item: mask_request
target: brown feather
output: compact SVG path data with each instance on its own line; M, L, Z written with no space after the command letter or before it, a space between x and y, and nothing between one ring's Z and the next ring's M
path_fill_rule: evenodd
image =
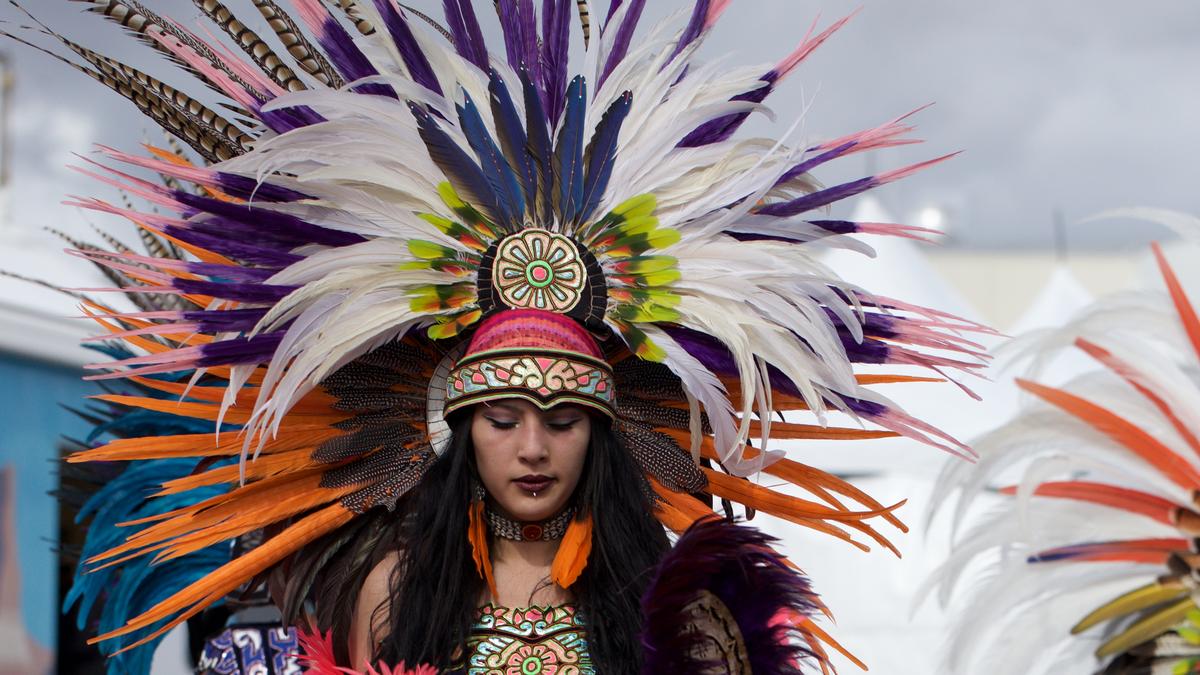
M340 88L346 83L319 50L315 48L292 18L272 0L251 0L298 66L305 72L329 87Z
M354 23L357 31L364 36L369 36L375 34L375 29L370 22L363 18L357 6L356 0L335 0L334 4Z
M91 5L88 10L98 13L128 30L138 39L165 54L170 60L219 93L223 93L222 88L206 76L180 59L157 41L150 37L152 32L158 32L175 38L228 77L233 82L249 92L255 92L254 88L237 75L211 48L174 24L163 19L136 0L74 0Z
M231 38L274 83L289 91L299 91L307 88L290 67L286 65L274 51L253 31L240 21L219 0L193 0L194 4Z

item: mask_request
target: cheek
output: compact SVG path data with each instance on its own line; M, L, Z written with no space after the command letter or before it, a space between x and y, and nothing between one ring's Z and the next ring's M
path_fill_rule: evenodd
M476 464L480 479L484 482L485 487L491 488L494 477L503 472L504 468L502 459L503 451L502 444L489 423L484 421L473 424L471 430L472 442Z
M585 465L590 439L590 433L586 432L574 436L560 447L560 456L562 460L561 470L565 475L569 475L572 485L577 484Z

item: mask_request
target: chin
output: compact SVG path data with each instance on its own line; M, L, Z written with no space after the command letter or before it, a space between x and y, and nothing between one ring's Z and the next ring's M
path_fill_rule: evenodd
M540 493L536 498L515 487L515 493L508 494L504 500L499 502L499 506L513 519L522 522L536 522L546 520L559 513L566 505L567 499L557 494L557 490L552 489L544 493Z

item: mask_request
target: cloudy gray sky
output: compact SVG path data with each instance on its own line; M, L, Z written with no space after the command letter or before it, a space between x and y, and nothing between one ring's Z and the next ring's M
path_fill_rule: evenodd
M778 122L755 121L750 130L780 134L807 104L805 131L810 138L833 136L874 125L929 102L937 103L916 118L924 145L878 152L873 164L858 156L820 174L827 182L855 177L872 168L884 170L951 151L965 151L952 161L880 190L878 195L897 218L909 220L921 208L933 204L947 210L953 235L947 245L975 248L1043 248L1051 246L1052 213L1062 211L1072 249L1140 249L1148 240L1169 236L1158 227L1121 221L1077 224L1084 216L1118 206L1153 205L1200 213L1196 163L1200 153L1200 77L1200 9L1193 0L1082 0L986 2L979 0L863 0L860 15L804 64L771 99ZM11 188L7 199L8 228L80 227L82 215L58 204L64 193L96 193L95 185L65 169L73 152L86 152L94 140L126 148L161 135L122 100L52 60L12 43L1 46L14 64L16 78L11 100ZM789 51L819 14L823 26L859 6L834 0L735 0L704 49L713 57L731 51L733 63L771 63ZM67 0L26 1L42 18L92 47L154 59L146 50L130 50L117 30ZM150 2L192 25L198 12L185 0ZM687 4L681 0L653 0L645 18L651 21ZM0 20L26 22L14 9L0 8ZM233 9L249 9L246 0L226 0ZM412 3L425 9L441 3L425 0Z

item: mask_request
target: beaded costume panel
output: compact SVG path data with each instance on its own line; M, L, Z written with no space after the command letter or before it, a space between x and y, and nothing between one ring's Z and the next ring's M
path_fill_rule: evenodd
M470 675L596 675L588 651L584 622L574 607L567 605L552 607L512 608L498 607L489 603L480 609L479 616L468 642L468 657L460 672Z

